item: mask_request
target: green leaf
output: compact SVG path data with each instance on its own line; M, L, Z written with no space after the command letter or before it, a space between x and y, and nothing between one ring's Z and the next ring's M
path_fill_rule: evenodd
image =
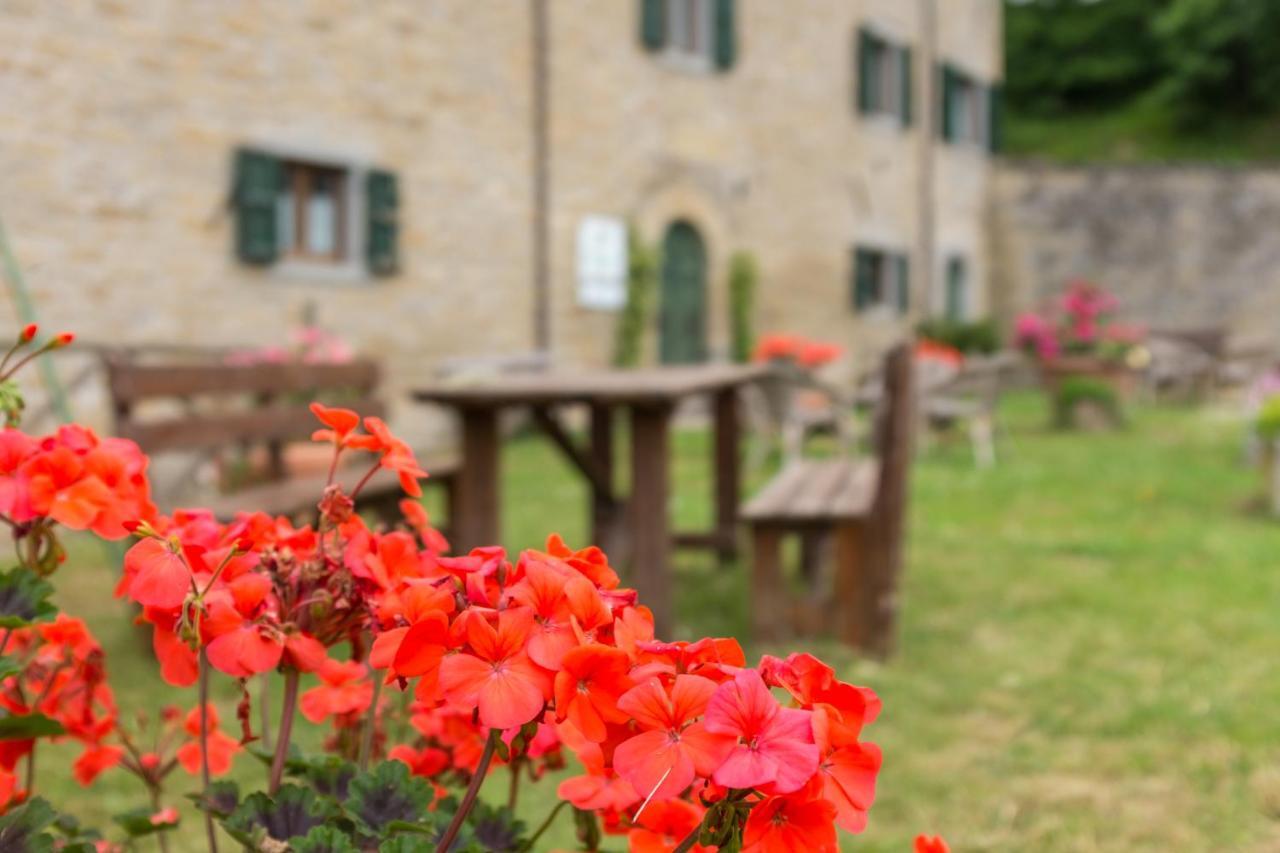
M180 818L176 818L172 821L157 823L152 821L153 810L145 807L141 807L113 816L114 822L121 826L130 837L136 838L171 830L178 826Z
M359 853L359 849L346 834L333 827L326 826L313 828L306 836L292 838L289 842L290 849L295 853Z
M393 821L418 823L429 815L427 810L433 799L433 791L425 780L410 775L408 767L400 761L383 761L370 772L359 775L350 782L349 795L343 805L345 809L368 835L376 838L381 836L383 828Z
M326 756L322 758L306 762L306 768L301 773L318 793L334 798L341 802L346 800L349 794L350 784L358 772L355 765L336 756Z
M192 801L198 809L211 814L219 818L225 818L234 812L239 803L239 790L236 782L224 780L210 783L207 794L202 792L188 795L188 799Z
M43 831L55 821L56 813L46 800L38 797L0 817L0 851L7 853L48 853L53 850L54 839Z
M36 713L21 715L13 715L0 718L0 740L24 740L42 737L54 737L65 733L64 727L55 720L43 714Z
M296 836L305 836L315 827L323 825L332 813L332 808L317 797L314 791L291 784L281 787L274 799L261 792L253 792L237 808L223 824L237 839L254 847L263 834L278 841L285 841Z
M52 620L56 614L56 607L48 600L53 591L52 586L24 567L15 567L0 575L0 628L17 628L29 626L35 622Z
M14 657L0 657L0 681L7 678L17 675L22 671L22 666L18 660Z

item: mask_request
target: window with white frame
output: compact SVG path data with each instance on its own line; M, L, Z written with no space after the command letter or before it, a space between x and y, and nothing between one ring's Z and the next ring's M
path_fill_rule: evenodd
M890 311L905 315L910 308L909 269L907 255L882 249L862 246L854 249L851 288L853 309L860 313L878 311L882 313Z
M993 89L984 86L971 76L949 65L944 65L942 71L942 118L941 127L943 138L950 142L964 142L986 146L992 142L992 109Z
M665 47L668 52L680 58L708 64L712 62L714 50L714 33L713 0L665 0L664 24L665 28L664 39Z
M969 282L967 259L960 255L951 255L946 261L944 273L944 316L947 320L961 322L968 319L969 309Z
M857 49L856 99L860 113L870 115L879 114L895 117L905 126L911 121L911 53L908 47L895 43L871 30L864 28L859 30Z

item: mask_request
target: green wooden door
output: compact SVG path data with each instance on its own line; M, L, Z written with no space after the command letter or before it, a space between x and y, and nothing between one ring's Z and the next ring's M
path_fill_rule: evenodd
M660 319L660 350L662 362L668 364L696 363L706 359L706 254L704 244L697 230L686 222L676 222L670 226L664 238Z

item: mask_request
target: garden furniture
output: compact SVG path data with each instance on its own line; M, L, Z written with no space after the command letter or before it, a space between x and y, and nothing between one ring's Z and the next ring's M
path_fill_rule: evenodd
M712 548L722 560L731 559L737 552L736 528L740 486L740 452L739 389L764 377L764 366L711 364L627 370L593 370L493 375L471 382L443 382L418 388L412 394L417 401L448 407L457 414L461 427L462 456L458 476L456 511L451 517L457 551L500 540L500 418L508 411L530 411L535 425L558 447L590 486L592 542L632 565L632 581L652 610L660 634L671 625L671 594L668 564L671 547ZM668 514L671 421L679 402L698 397L712 398L715 521L711 530L671 532ZM631 494L621 494L614 477L614 421L618 411L625 412L630 422ZM577 405L589 410L589 434L585 444L576 441L560 416L564 408Z
M360 360L343 363L307 363L293 362L230 364L208 352L180 358L169 352L158 360L139 351L102 349L101 353L115 417L114 434L135 441L148 456L185 454L198 460L235 452L241 460L252 462L254 449L262 449L263 470L251 472L243 485L223 483L225 493L207 504L219 519L228 520L238 511L258 510L299 521L315 517L317 500L328 478L327 463L306 469L305 460L290 462L290 442L308 442L316 424L306 402L314 399L330 404L350 404L367 415L382 415L386 409L376 394L381 372L376 362ZM378 471L364 487L362 504L384 518L394 514L401 493L394 471ZM456 461L447 455L420 457L435 483L445 488L451 505ZM339 467L333 478L348 492L368 471L367 463Z
M790 462L741 511L752 537L752 617L757 639L771 639L791 628L809 631L834 629L848 644L882 656L892 649L898 577L900 572L914 416L914 365L911 345L904 342L885 356L884 392L880 397L874 442L875 459L840 457L824 459L806 458ZM796 600L787 592L791 582L784 574L781 558L783 537L798 534L804 541L801 569L810 588L804 600ZM833 560L821 560L824 551L834 551Z

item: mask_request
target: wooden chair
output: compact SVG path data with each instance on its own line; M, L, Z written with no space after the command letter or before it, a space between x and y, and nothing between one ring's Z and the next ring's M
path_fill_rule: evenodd
M750 529L753 543L752 616L757 639L773 639L791 631L833 631L851 645L877 655L887 655L892 649L897 606L897 583L901 568L914 416L913 349L908 342L895 347L885 358L884 383L875 439L876 458L799 459L789 463L743 508L742 517ZM783 575L782 540L792 533L801 537L801 573L810 589L799 601L789 594L791 581ZM821 559L829 551L833 558Z
M205 502L221 520L230 520L239 511L258 511L311 522L328 476L323 464L314 472L290 472L286 463L285 444L307 441L318 424L308 407L311 400L352 408L364 415L384 415L385 407L375 395L381 374L376 362L364 361L336 364L279 363L243 365L227 364L213 357L155 360L122 350L101 352L115 416L115 435L134 440L148 455L183 454L198 461L228 450L246 453L264 446L265 470L260 481ZM402 493L395 474L379 470L361 491L359 508L368 508L387 521L398 517L397 506ZM457 463L449 457L419 458L432 477L426 482L444 485L450 505ZM347 453L334 479L350 491L371 466L369 454Z
M989 356L972 356L966 359L960 371L940 384L921 388L919 407L924 424L930 431L947 432L960 425L967 431L976 467L990 467L996 463L997 406L1017 361L1012 354L997 353Z

